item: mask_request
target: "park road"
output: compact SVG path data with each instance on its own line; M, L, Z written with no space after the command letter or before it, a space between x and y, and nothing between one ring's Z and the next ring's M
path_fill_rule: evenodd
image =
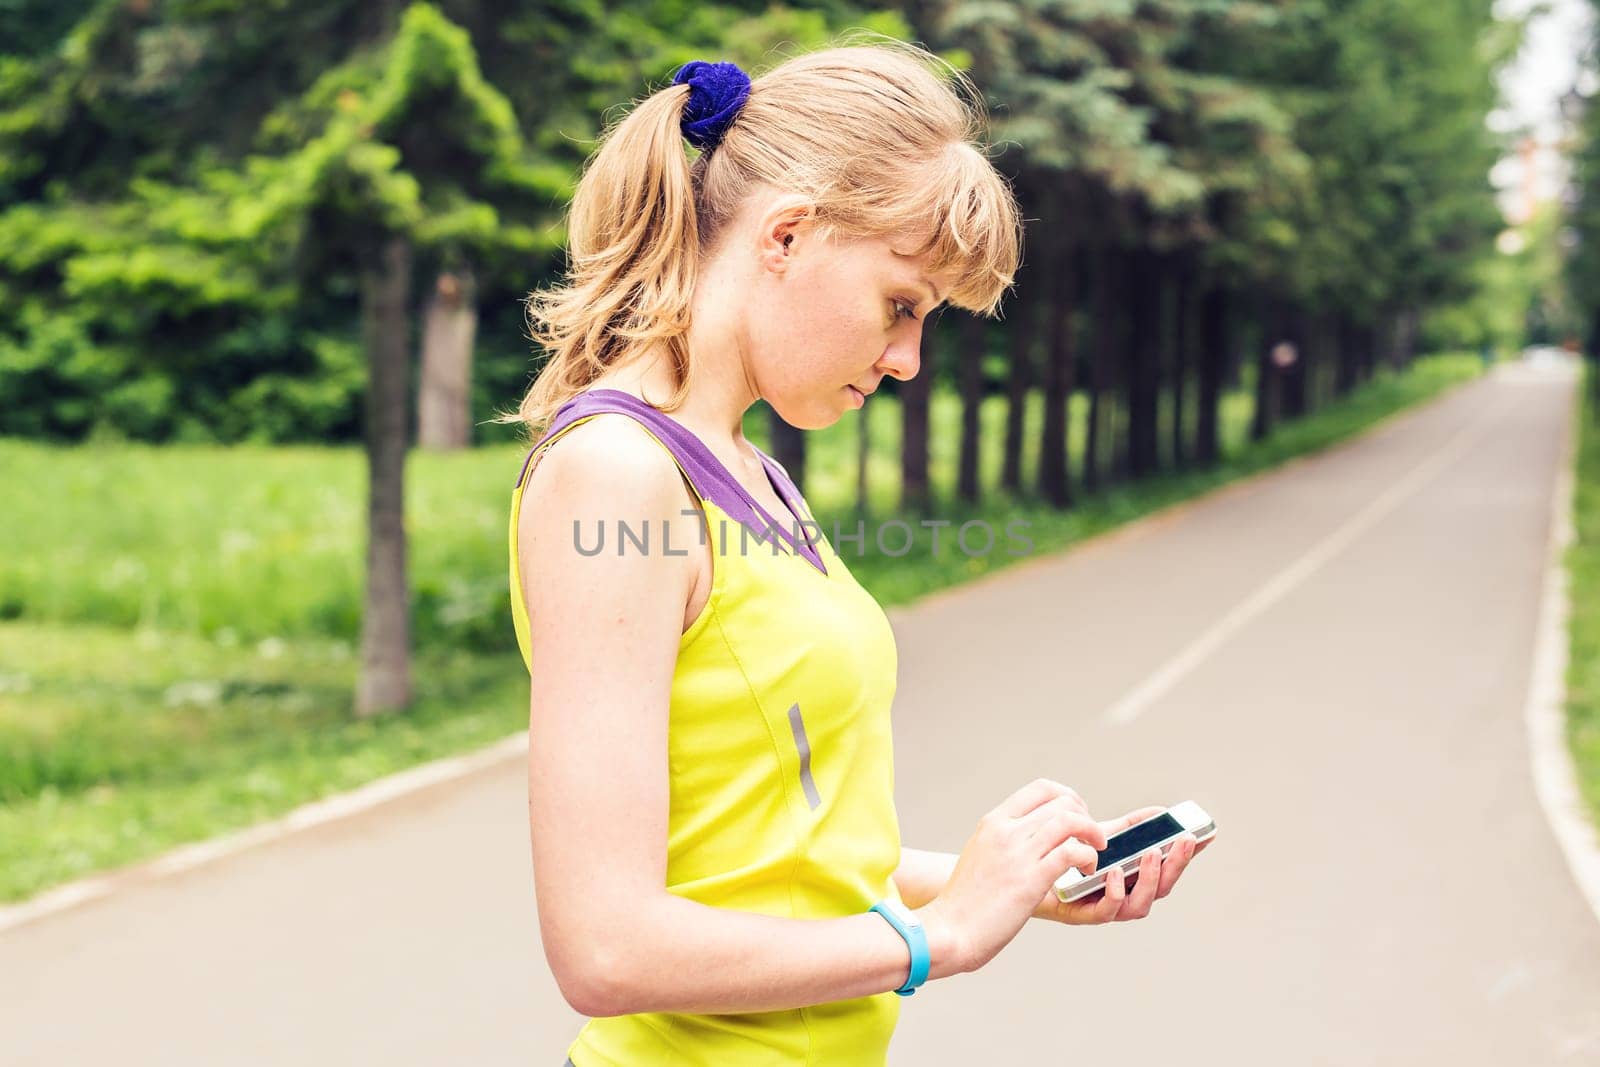
M1147 920L1090 929L1033 923L984 971L934 983L905 1001L890 1064L1402 1065L1600 1064L1600 924L1572 880L1535 797L1523 716L1557 474L1570 433L1576 382L1569 368L1510 365L1336 448L1066 553L1037 558L893 614L901 655L895 718L898 803L906 845L958 851L982 814L1034 776L1073 785L1102 819L1139 805L1196 799L1216 816L1220 837ZM0 1065L511 1064L556 1067L582 1019L565 1006L544 965L531 891L522 765L515 757L475 775L0 933Z

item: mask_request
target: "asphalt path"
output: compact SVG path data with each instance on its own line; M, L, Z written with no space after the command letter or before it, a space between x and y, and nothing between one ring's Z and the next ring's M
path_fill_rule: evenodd
M1571 430L1575 381L1568 368L1512 365L1336 447L1070 551L1038 558L892 613L901 655L895 712L897 799L906 845L958 850L982 813L1040 774L1073 784L1102 818L1140 805L1196 799L1217 818L1219 838L1147 920L1089 929L1033 923L983 971L932 984L904 1003L891 1065L1140 1063L1202 1065L1600 1064L1600 924L1573 882L1535 797L1524 717L1556 480ZM523 763L517 758L171 876L130 879L109 896L0 932L0 1064L558 1064L582 1019L565 1005L544 964L532 894Z

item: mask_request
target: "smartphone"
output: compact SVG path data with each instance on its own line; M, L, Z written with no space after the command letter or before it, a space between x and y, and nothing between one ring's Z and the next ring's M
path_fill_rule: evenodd
M1069 868L1053 885L1059 899L1068 904L1105 888L1105 876L1113 865L1123 869L1126 885L1131 887L1142 857L1148 852L1157 851L1164 856L1179 837L1186 833L1193 833L1198 844L1215 834L1214 820L1194 801L1185 801L1111 836L1105 849L1098 852L1096 870L1086 877L1075 868Z

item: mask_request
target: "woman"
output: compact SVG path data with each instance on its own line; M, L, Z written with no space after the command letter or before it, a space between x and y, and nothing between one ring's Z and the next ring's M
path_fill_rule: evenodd
M1090 871L1107 834L1160 808L1097 824L1073 790L1043 779L1024 786L984 817L960 856L901 848L893 801L890 714L897 654L887 618L828 543L787 471L741 436L742 415L760 398L795 428L823 428L862 404L886 375L909 381L918 371L923 318L944 302L992 315L1020 256L1020 219L1009 189L973 142L982 115L955 95L919 48L883 42L792 57L753 83L732 64L691 63L614 127L586 170L570 208L568 284L529 300L534 335L552 355L516 415L540 435L516 484L511 525L513 595L519 640L530 669L529 817L540 927L548 962L568 1003L591 1018L568 1050L573 1065L883 1064L901 998L923 982L983 967L1031 917L1082 924L1140 917L1172 887L1193 852L1192 840L1142 869L1131 892L1117 875L1098 901L1061 905L1049 886L1069 865ZM700 150L691 166L682 139Z

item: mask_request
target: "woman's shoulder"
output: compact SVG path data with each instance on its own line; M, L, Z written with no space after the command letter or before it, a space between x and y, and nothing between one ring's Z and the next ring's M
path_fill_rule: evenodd
M639 421L624 413L602 412L587 417L566 429L553 440L541 443L530 476L535 469L562 475L540 479L548 486L573 486L583 483L609 485L619 493L629 489L642 489L670 478L669 486L677 482L674 458L658 439ZM528 493L535 490L530 483Z
M521 511L525 519L538 515L560 522L628 522L675 520L685 506L686 489L674 456L644 425L626 414L609 412L594 415L566 429L556 439L542 444L524 480Z

